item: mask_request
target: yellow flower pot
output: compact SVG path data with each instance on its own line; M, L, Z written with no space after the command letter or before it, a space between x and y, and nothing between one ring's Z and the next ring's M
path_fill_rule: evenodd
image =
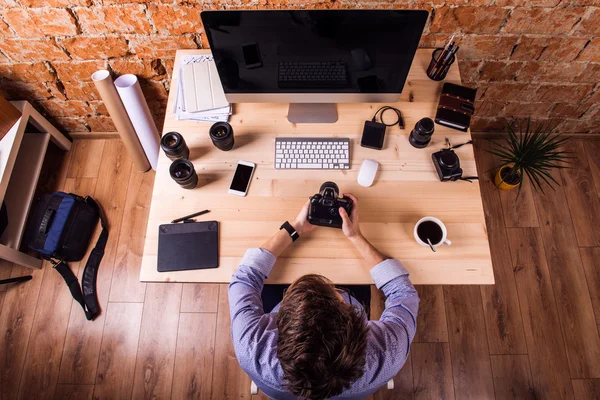
M519 186L519 182L517 182L516 184L512 184L505 181L503 181L502 174L505 170L510 169L512 168L514 164L507 164L503 166L497 171L497 172L495 176L495 184L499 189L504 190L510 190L515 188ZM519 171L518 173L519 177L519 181L520 181L521 176Z

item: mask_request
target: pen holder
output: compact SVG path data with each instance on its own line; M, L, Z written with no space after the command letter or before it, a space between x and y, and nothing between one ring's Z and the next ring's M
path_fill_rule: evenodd
M455 57L453 54L451 57L445 64L441 58L444 48L437 48L432 54L432 58L430 62L429 66L427 70L427 76L431 79L435 81L439 81L444 80L451 66L455 61Z

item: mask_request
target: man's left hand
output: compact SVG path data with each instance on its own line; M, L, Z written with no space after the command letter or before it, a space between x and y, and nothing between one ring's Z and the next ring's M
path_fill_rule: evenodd
M308 219L308 212L310 204L310 200L307 200L300 212L296 218L291 224L298 233L300 235L315 230L316 226L309 223Z

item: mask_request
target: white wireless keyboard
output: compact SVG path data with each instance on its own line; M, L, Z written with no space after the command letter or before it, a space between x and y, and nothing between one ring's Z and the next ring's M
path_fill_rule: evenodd
M275 149L275 169L350 169L350 161L349 138L276 138Z

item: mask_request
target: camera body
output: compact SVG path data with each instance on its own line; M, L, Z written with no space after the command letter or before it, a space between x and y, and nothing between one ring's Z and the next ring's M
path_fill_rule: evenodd
M313 195L310 199L310 204L308 212L308 220L310 224L321 226L337 228L341 228L343 224L342 218L339 213L339 208L343 207L350 216L352 208L352 202L350 198L346 197L339 197L339 187L333 182L324 182L321 186L318 194Z
M451 149L443 149L432 154L432 160L441 181L456 181L462 177L463 171L460 167L460 162L456 153Z

